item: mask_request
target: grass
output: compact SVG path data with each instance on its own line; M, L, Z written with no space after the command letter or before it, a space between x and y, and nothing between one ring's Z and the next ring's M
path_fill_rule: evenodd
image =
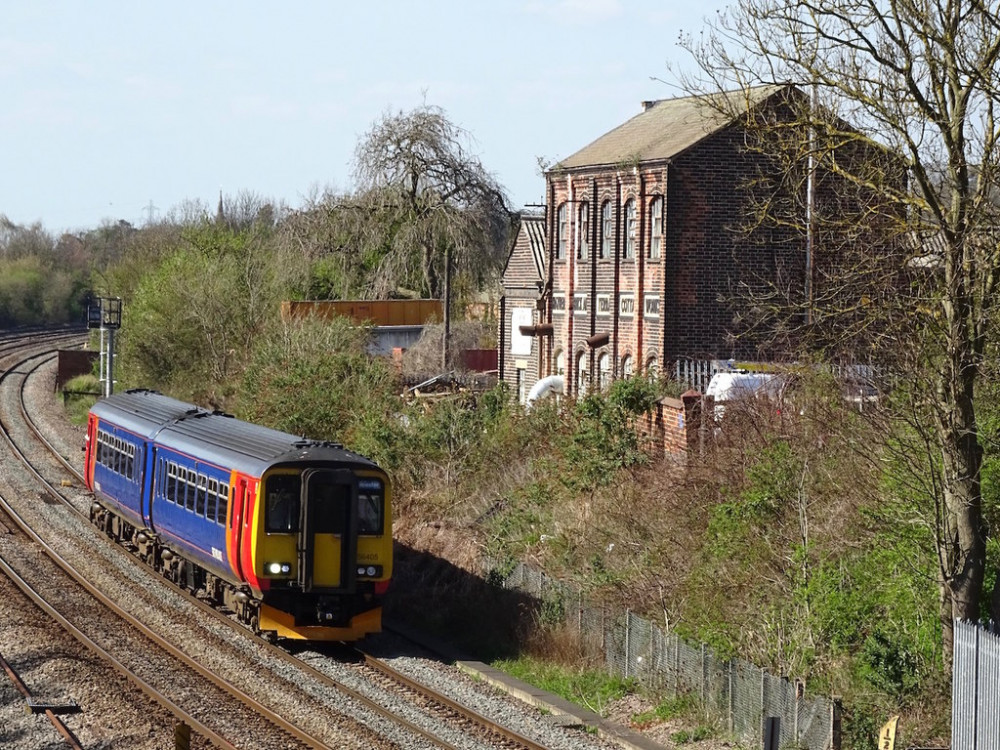
M65 393L64 400L67 417L73 425L86 425L89 410L98 399L98 396L90 395L76 395L82 393L98 393L100 389L100 383L94 375L82 375L69 380L63 388Z
M522 655L515 659L496 660L493 666L521 680L602 714L604 707L634 691L636 687L634 681L610 675L601 669L586 667L576 667L544 660L535 656Z
M696 698L689 694L683 694L663 700L651 710L632 716L632 723L641 726L682 717L690 717L698 711L699 706Z

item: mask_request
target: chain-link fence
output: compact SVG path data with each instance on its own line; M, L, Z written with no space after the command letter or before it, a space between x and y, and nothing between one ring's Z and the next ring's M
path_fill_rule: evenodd
M803 682L774 677L744 660L721 660L704 644L694 645L684 642L676 635L629 611L615 613L586 601L579 589L547 577L539 571L520 563L504 580L504 587L526 593L538 599L544 616L550 620L558 618L580 635L581 642L601 647L609 672L627 678L633 678L642 685L669 696L692 695L720 719L734 736L753 747L762 747L762 728L766 717L780 718L779 747L807 750L839 750L840 704L822 697L805 698Z

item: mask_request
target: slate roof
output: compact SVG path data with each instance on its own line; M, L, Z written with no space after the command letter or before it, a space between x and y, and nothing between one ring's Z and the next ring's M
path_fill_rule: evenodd
M555 165L553 170L649 161L673 158L709 135L722 129L733 122L732 118L719 111L743 111L758 104L786 87L775 85L766 85L743 90L705 96L694 96L645 102L643 111ZM712 102L713 96L726 98L723 102Z
M522 227L528 239L536 269L537 269L539 278L545 278L546 272L545 233L545 222L544 217L530 216L522 216Z

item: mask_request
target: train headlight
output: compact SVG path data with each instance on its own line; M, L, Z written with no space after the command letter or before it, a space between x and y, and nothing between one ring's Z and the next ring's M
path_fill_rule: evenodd
M290 574L291 570L291 564L282 562L269 562L265 564L265 572L268 574L273 576L286 575Z
M357 575L360 577L367 577L372 578L382 576L382 566L368 565L370 566L359 565L357 568Z

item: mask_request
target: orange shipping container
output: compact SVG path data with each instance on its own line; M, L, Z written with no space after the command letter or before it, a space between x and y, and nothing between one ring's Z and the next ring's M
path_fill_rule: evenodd
M357 324L370 324L378 326L402 326L423 325L441 321L443 317L443 305L440 299L422 299L418 300L355 300L333 301L282 301L281 311L283 320L302 319L312 315L327 320L335 316L349 317Z

